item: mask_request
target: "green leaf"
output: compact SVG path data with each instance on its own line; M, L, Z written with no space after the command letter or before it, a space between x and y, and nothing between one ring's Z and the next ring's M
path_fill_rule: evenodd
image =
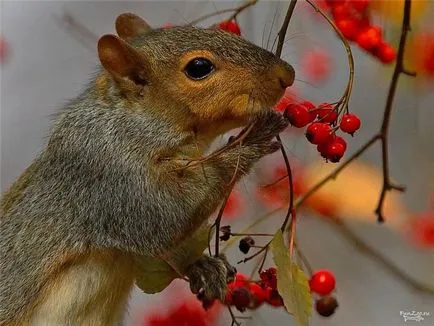
M277 268L277 283L279 294L282 296L286 310L293 315L297 326L309 326L309 317L311 316L313 303L311 293L309 288L308 279L304 272L293 262L290 260L288 248L285 246L282 232L279 230L274 237L271 243L271 248L273 255L273 259Z
M136 264L137 268L136 279L136 285L144 292L150 294L161 292L163 290L176 278L180 276L172 268L172 267L163 260L158 258L146 257L136 257Z
M136 276L136 285L144 292L150 294L160 292L166 288L174 279L181 277L167 262L159 258L135 256L137 269ZM185 267L192 263L200 257L208 246L208 235L210 227L209 223L207 222L200 226L193 235L180 243L174 252L177 257L177 261Z

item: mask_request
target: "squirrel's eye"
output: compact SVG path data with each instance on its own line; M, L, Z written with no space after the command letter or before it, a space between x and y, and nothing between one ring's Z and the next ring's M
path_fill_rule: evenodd
M204 58L195 58L188 63L185 68L185 74L190 78L194 80L200 80L205 78L214 70L214 66L213 65L208 59Z

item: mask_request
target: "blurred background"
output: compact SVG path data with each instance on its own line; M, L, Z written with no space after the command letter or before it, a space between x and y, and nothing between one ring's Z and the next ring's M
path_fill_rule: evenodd
M408 187L405 193L388 195L385 209L387 221L384 225L377 224L374 212L381 184L381 153L378 145L367 151L362 158L308 203L309 209L300 212L297 233L298 245L314 269L330 269L337 279L336 292L340 307L331 318L323 318L313 312L312 325L393 326L409 324L434 325L434 295L415 290L381 263L348 240L348 234L331 221L333 216L339 216L350 230L415 281L434 289L434 68L434 5L432 1L414 1L411 31L406 59L409 69L418 71L418 78L401 77L394 105L390 133L390 172L393 180ZM82 90L97 66L96 43L99 36L114 32L114 20L122 12L134 12L155 26L184 24L208 13L237 6L241 1L143 1L139 2L113 1L2 1L0 18L1 156L1 190L5 191L42 149L49 133L53 114ZM317 103L338 101L345 88L348 78L347 56L342 44L328 25L303 1L299 1L287 34L282 57L295 67L297 79L290 92L296 101L308 100ZM393 65L386 65L352 43L355 62L355 83L349 109L362 119L362 127L353 138L347 135L347 157L369 139L380 127ZM282 163L282 158L278 154L263 161L252 174L238 185L223 221L235 230L242 230L265 212L281 207L275 193L265 198L257 195L258 184L272 182ZM259 45L271 49L286 12L289 1L261 1L238 16L242 36ZM160 294L145 295L136 289L132 295L124 325L152 325L147 322L149 315L169 313L180 301L190 302L193 297L184 282L177 281ZM289 128L283 137L288 154L295 167L295 177L307 187L336 166L322 161L314 146L307 142L302 131ZM370 2L372 19L383 28L383 37L396 48L399 42L403 0ZM292 325L294 320L281 309L265 306L243 314L253 319L241 321L246 325ZM285 212L283 208L255 229L264 233L277 229ZM229 315L225 309L215 308L208 318L208 325L230 325ZM401 311L427 312L431 315L419 322L403 320ZM243 257L236 244L228 249L230 261L234 264ZM203 21L200 25L207 26L223 20L231 14L225 14ZM255 263L237 265L238 270L249 274ZM197 320L184 325L206 325ZM266 267L274 264L267 260Z

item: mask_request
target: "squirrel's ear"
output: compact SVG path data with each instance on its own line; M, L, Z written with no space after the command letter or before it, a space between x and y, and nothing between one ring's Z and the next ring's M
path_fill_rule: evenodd
M123 13L117 17L115 24L116 31L120 38L127 40L131 38L145 33L151 30L151 28L143 19L136 15L132 13Z
M146 77L147 67L145 58L134 48L126 42L114 35L103 35L98 42L98 53L102 66L116 78L114 79L123 78L128 78L136 84L142 85L146 84Z

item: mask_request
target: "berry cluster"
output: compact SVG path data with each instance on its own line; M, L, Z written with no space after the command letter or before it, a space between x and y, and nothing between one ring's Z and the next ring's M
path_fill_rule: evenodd
M290 102L289 98L283 97L275 107L275 109L280 111L284 110L284 113L289 120L291 125L298 128L303 128L307 126L306 131L306 137L310 143L317 145L317 150L325 159L334 163L339 162L346 150L347 146L346 141L341 137L336 135L339 113L340 112L329 103L323 103L317 106L308 101L297 103ZM339 125L340 130L346 133L353 135L360 127L361 123L359 118L354 114L346 113L342 115Z
M260 280L255 282L250 280L243 274L237 273L234 281L228 284L228 290L226 293L225 304L233 306L242 313L248 309L253 310L259 308L264 302L275 307L284 307L283 300L277 289L277 271L274 266L260 272ZM319 270L313 274L309 281L309 285L312 293L316 293L320 296L316 301L315 306L317 311L321 316L328 317L332 315L338 306L337 299L330 294L335 288L335 279L332 273L326 270Z
M239 36L241 35L241 30L238 24L235 20L231 20L229 21L223 21L217 24L217 28L220 29L221 29Z
M330 295L335 288L335 284L336 284L334 275L330 271L326 270L319 270L313 274L309 281L309 285L312 292L320 295L320 298L316 300L315 306L317 311L321 316L328 317L332 315L335 311L338 306L336 298Z
M283 301L277 290L277 284L276 269L272 267L260 273L261 280L256 282L248 280L247 276L246 276L241 273L237 273L234 281L228 284L228 290L226 294L225 303L228 305L235 306L236 309L243 312L247 309L256 309L264 303L267 303L272 306L277 307L283 306Z
M336 25L345 37L350 41L356 42L358 46L376 57L383 63L392 63L396 58L396 51L392 46L383 39L382 30L380 26L372 24L369 10L370 0L325 0L331 12L334 21Z

